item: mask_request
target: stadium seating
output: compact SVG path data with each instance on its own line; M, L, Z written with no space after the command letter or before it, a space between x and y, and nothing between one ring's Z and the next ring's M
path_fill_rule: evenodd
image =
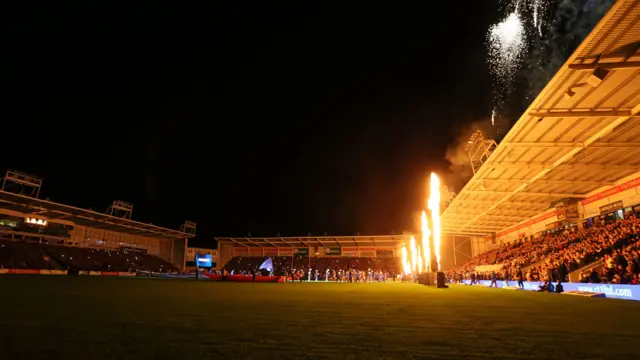
M0 240L0 268L13 269L48 269L65 270L69 269L95 271L111 271L124 272L138 270L160 272L175 272L179 270L168 262L156 256L122 251L85 248L66 246L61 246L19 241Z
M638 283L638 275L640 271L640 219L634 214L627 214L625 219L580 230L576 229L547 235L528 241L522 240L502 246L474 257L467 263L449 270L447 275L454 280L469 279L472 273L476 279L488 279L490 274L475 271L478 265L502 265L502 270L496 275L500 279L515 280L519 269L523 270L523 280L534 281L568 281L569 272L580 270L603 258L605 265L602 274L583 274L581 281L629 284Z
M22 242L0 241L0 268L27 269L50 269L51 265L47 260L39 244Z

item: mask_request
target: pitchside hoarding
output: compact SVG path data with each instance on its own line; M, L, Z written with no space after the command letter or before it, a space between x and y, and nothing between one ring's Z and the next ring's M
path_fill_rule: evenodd
M595 293L604 293L607 298L611 298L640 301L640 286L636 285L601 284L583 283L562 283L564 291L579 291ZM524 290L537 291L542 283L538 282L524 282ZM517 287L517 281L497 281L496 285L500 288L507 287ZM480 280L479 284L489 287L492 281L485 280ZM471 280L464 280L464 283L468 285Z

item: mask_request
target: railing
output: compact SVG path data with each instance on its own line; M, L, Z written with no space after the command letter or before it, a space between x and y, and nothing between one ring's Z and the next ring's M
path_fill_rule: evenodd
M580 282L580 273L590 273L592 269L597 268L596 271L599 271L604 265L604 259L600 259L590 264L586 265L579 269L570 273L569 276L569 281L575 283Z

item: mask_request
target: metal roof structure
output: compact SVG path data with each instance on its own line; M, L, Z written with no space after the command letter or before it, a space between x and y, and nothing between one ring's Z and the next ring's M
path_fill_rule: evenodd
M583 198L589 193L640 171L640 0L618 0L549 82L442 215L442 232L446 234L476 235L483 236L508 228L541 213L563 199L572 198Z
M243 247L312 247L316 246L327 247L335 246L344 247L369 247L373 246L386 247L396 247L402 245L407 241L409 236L399 235L384 235L380 236L329 236L315 237L311 236L303 237L277 237L257 238L259 237L232 238L216 237L217 242L224 242L234 246Z
M108 215L90 210L83 209L40 199L4 191L0 191L0 207L36 217L42 217L50 221L61 220L68 220L78 225L133 235L149 237L160 239L182 239L192 237L196 235L186 233L179 231Z

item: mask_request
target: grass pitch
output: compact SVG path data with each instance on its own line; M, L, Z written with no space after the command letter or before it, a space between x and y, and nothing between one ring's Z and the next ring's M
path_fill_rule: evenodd
M640 302L607 299L592 299L563 295L457 286L445 290L400 283L372 284L303 283L285 284L220 283L154 279L45 276L22 277L5 275L0 277L0 351L2 359L272 359L564 359L571 358L594 359L636 358L640 352L638 347L640 316Z

